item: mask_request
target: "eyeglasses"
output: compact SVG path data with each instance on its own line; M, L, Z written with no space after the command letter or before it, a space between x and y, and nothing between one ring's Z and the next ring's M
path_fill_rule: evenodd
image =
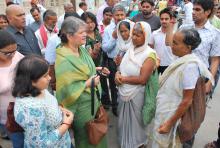
M0 53L4 55L5 56L9 57L14 55L16 51L15 49L14 51L8 52L4 52L0 51Z

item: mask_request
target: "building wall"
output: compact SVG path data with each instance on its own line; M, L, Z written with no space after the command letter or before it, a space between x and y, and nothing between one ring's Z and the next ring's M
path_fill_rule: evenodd
M63 14L64 12L63 5L66 1L67 2L71 0L44 0L45 6L47 9L51 9L55 11L58 15L58 16ZM104 0L85 0L88 5L88 9L90 9L87 11L90 11L94 13L96 13L96 11L101 4L103 4ZM23 0L23 4L22 5L24 6L26 14L27 12L28 14L31 7L30 4L30 0ZM5 14L5 9L6 7L5 0L0 0L0 14ZM82 0L75 0L76 8L77 11L79 7L78 6L81 1ZM95 5L96 3L96 7Z

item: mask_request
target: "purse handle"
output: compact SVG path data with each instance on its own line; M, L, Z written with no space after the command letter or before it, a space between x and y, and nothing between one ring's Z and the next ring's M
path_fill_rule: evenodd
M95 92L96 94L97 98L99 101L100 102L101 102L99 90L97 86L95 87L95 81L95 77L93 77L91 81L91 89L90 87L91 91L91 115L93 116L94 115L95 103ZM96 92L95 89L95 88L96 88Z

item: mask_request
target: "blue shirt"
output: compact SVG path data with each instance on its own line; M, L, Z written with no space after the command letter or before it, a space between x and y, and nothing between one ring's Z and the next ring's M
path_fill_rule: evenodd
M14 107L14 112L15 120L24 130L25 139L24 140L24 148L70 148L71 146L71 139L68 131L66 131L62 136L60 133L58 128L59 128L62 122L62 112L59 107L56 98L50 94L47 90L44 90L45 93L44 97L40 98L32 97L31 96L22 98L16 98L15 104Z
M106 55L110 58L114 58L117 55L116 44L117 39L113 38L112 35L113 31L116 29L116 25L114 21L113 21L105 28L104 32L102 44L102 50L108 54Z
M48 39L48 41L47 46L45 50L45 59L50 63L48 64L53 65L55 63L56 57L56 51L57 45L58 47L61 42L61 39L59 38L57 34L56 34L52 36Z
M7 31L13 36L17 44L17 51L24 55L28 55L33 54L41 55L41 51L39 47L37 39L34 33L30 28L26 27L24 28L23 33L20 32L15 28L14 27L9 25L6 30Z
M212 26L208 20L203 27L204 28L197 28L196 29L195 24L190 25L186 24L179 27L182 29L184 29L195 28L198 32L200 36L201 40L201 41L200 45L195 49L192 52L196 54L203 63L209 68L209 58L212 57L219 57L220 55L220 33L218 29L216 29L213 25Z

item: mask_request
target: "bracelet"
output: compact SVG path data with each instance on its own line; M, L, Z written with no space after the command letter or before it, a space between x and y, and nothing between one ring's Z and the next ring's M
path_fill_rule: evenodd
M71 124L63 122L61 125L66 124L64 125L68 125L69 128L71 125Z

